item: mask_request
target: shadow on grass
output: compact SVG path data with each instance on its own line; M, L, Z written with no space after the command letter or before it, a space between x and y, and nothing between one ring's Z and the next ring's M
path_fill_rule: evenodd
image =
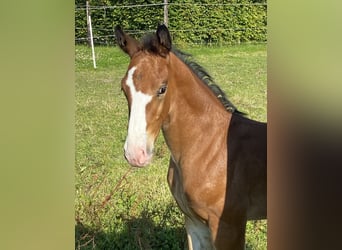
M169 250L188 249L185 229L180 227L176 228L166 228L155 225L150 219L144 218L136 218L130 220L127 222L123 231L119 233L112 232L108 233L94 229L86 227L80 223L77 223L75 227L75 249L84 250L96 249L107 250L122 249L133 250L137 249L142 250L158 249ZM252 250L255 248L247 243L245 249L248 250Z
M75 249L80 249L84 250L93 249L125 249L130 250L141 249L145 250L150 249L168 249L173 250L180 249L184 249L187 244L185 228L183 227L178 227L171 225L168 226L164 225L157 225L149 218L147 213L143 212L140 218L132 218L126 221L122 230L113 229L106 232L92 228L86 227L82 223L78 222L75 227Z
M94 226L87 226L82 223L81 220L77 220L75 227L75 249L80 250L112 250L116 249L121 250L149 250L156 249L169 250L188 249L187 240L184 222L175 212L175 208L173 204L169 204L163 212L159 210L143 210L137 218L113 214L113 220L110 225L103 225L98 219L97 223L94 215L93 222ZM246 241L245 250L251 250L256 249L252 242Z
M245 250L253 250L256 249L252 247L254 246L249 245L247 241L245 247Z

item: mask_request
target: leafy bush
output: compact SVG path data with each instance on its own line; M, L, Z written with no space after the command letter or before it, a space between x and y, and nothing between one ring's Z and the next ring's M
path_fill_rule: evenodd
M224 1L218 4L215 1L203 0L195 2L185 0L181 1L169 1L168 13L169 19L169 29L171 30L175 43L182 44L196 43L197 44L234 44L242 42L257 41L266 41L267 9L265 0L260 1L246 0L240 0ZM126 0L119 1L101 0L90 1L92 22L94 39L96 44L115 44L114 28L118 23L127 31L138 37L143 33L154 30L159 23L163 23L164 14L162 5L154 5L135 7L127 7L133 3ZM86 42L87 32L85 1L76 0L75 21L75 34L77 43L82 43ZM160 4L163 2L154 0L149 1L139 0L134 5ZM111 8L104 8L107 6L115 6ZM102 5L102 8L94 8Z

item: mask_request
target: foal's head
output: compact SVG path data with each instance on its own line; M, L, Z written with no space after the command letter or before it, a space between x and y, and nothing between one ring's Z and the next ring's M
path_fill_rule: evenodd
M168 91L168 71L169 53L171 49L171 40L169 32L166 26L162 25L158 27L155 35L149 37L141 43L125 33L117 26L115 32L117 42L121 49L129 55L131 60L126 74L122 80L121 85L128 102L129 112L129 117L128 134L124 146L125 156L129 163L134 166L145 166L151 161L154 142L160 130L163 120L166 116L168 111L168 103L167 99Z

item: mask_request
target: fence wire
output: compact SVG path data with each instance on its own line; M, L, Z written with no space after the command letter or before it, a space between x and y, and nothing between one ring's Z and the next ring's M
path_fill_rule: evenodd
M165 5L171 6L190 6L188 5L197 6L259 6L265 6L268 4L266 3L168 3L168 4ZM156 4L150 3L152 4L139 4L125 5L105 6L91 6L90 5L89 10L102 10L107 9L126 8L149 7L162 6L166 4L163 3L154 3ZM86 10L86 6L82 6L76 6L75 11L81 11Z

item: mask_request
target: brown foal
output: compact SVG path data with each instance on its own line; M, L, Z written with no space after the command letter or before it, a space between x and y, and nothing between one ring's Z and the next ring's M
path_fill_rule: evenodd
M124 147L126 160L133 166L142 167L151 162L154 142L161 128L171 154L167 179L172 193L185 217L189 249L244 249L246 221L266 218L266 178L267 174L266 153L267 129L266 123L257 122L244 117L227 99L218 86L210 87L210 78L200 66L187 60L187 56L172 48L170 33L165 25L160 25L155 34L138 41L125 33L117 26L115 32L118 44L131 58L126 75L122 80L122 88L127 98L129 109L129 119L128 132Z

